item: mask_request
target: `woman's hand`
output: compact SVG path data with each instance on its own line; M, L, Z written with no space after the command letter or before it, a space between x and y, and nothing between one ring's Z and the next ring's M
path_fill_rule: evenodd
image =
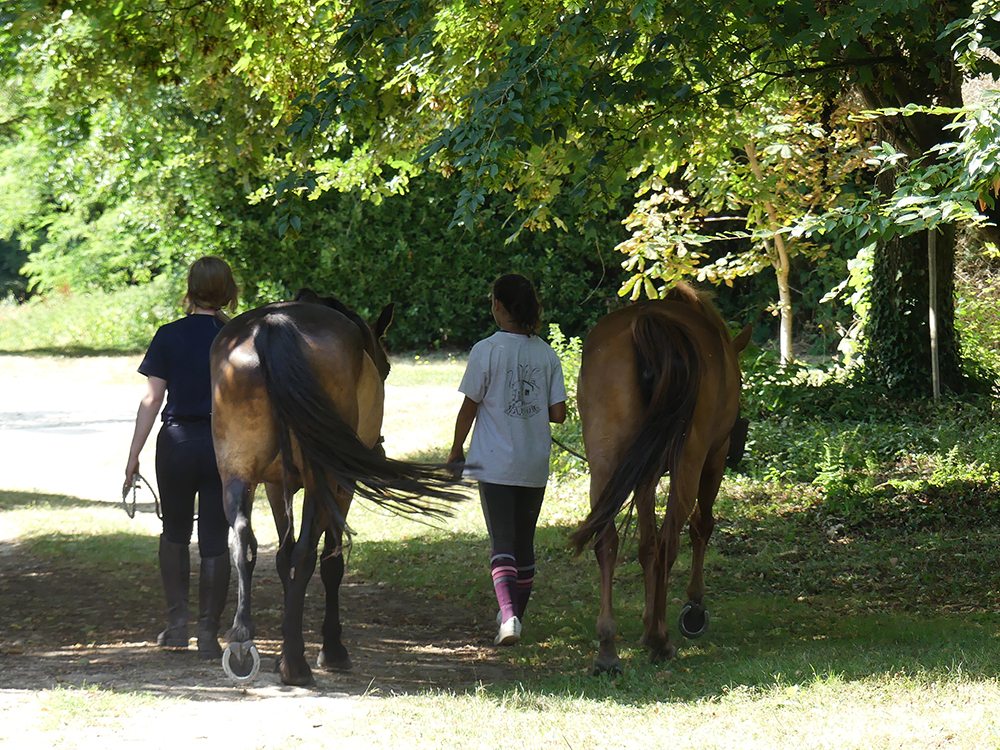
M122 489L122 497L125 498L129 492L134 486L136 479L139 474L139 462L137 458L130 458L125 469L125 480Z
M156 419L158 413L164 399L167 387L167 380L153 376L148 376L146 390L140 402L136 417L135 426L125 473L126 477L123 487L123 498L132 487L135 479L139 472L139 456Z

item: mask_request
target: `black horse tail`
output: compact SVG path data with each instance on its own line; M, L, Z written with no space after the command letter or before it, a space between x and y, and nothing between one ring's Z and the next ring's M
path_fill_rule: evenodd
M592 539L598 538L614 524L617 515L626 505L635 490L657 481L667 471L673 485L675 468L679 464L687 431L691 422L698 396L699 378L698 353L691 338L683 327L660 315L646 313L637 317L632 326L633 344L637 359L637 374L640 391L647 406L644 418L637 434L622 461L614 472L588 516L571 536L571 542L578 555Z
M381 446L369 449L338 414L331 400L311 371L303 350L303 341L290 318L280 313L267 315L260 323L254 343L266 384L279 437L279 444L284 466L293 465L291 435L295 436L305 466L301 468L312 476L317 496L319 521L323 527L333 526L338 536L347 526L333 491L334 485L398 513L446 517L452 515L447 504L465 499L456 489L455 466L446 464L419 464L386 458Z

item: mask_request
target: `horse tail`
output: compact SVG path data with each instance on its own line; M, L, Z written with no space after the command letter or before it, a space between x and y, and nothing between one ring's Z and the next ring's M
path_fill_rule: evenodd
M369 448L358 437L356 431L339 416L330 398L312 372L303 350L303 340L288 315L272 313L261 320L254 339L255 348L264 377L278 434L279 447L285 468L293 465L291 435L297 440L305 470L312 476L316 491L320 523L324 526L332 525L338 533L348 527L334 495L334 485L398 513L445 517L451 515L447 504L465 499L455 488L454 467L444 464L419 464L386 458L381 447Z
M591 539L597 538L614 525L616 516L624 508L636 489L657 481L665 472L669 472L672 484L698 397L699 375L698 353L691 337L683 327L661 315L646 313L636 318L632 326L632 342L636 356L638 385L647 410L635 438L587 517L571 537L571 543L579 554Z

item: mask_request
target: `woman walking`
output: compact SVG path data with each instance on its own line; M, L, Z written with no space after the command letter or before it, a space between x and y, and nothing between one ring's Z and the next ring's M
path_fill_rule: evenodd
M238 291L230 268L222 259L210 255L196 260L189 269L184 307L187 316L159 327L137 371L147 377L146 391L139 404L122 493L129 491L139 471L139 456L165 399L156 445L155 468L161 503L163 528L159 541L159 564L167 606L167 626L156 638L161 648L188 649L189 591L190 568L189 545L194 529L195 496L198 501L197 526L200 563L197 641L199 654L209 659L222 657L217 635L229 585L228 523L223 509L221 480L216 464L211 431L211 394L208 353L217 333L228 319L223 310L235 311Z

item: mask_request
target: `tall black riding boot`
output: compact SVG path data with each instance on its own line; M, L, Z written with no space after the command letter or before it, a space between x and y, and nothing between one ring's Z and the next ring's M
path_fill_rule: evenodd
M168 612L168 623L166 629L157 635L157 643L159 647L172 649L188 647L188 614L190 563L188 545L171 542L161 534L159 544L159 563Z
M200 572L199 595L199 616L197 626L198 653L202 658L213 659L221 658L222 650L218 638L222 613L226 603L230 579L230 564L229 553L214 557L202 558Z

